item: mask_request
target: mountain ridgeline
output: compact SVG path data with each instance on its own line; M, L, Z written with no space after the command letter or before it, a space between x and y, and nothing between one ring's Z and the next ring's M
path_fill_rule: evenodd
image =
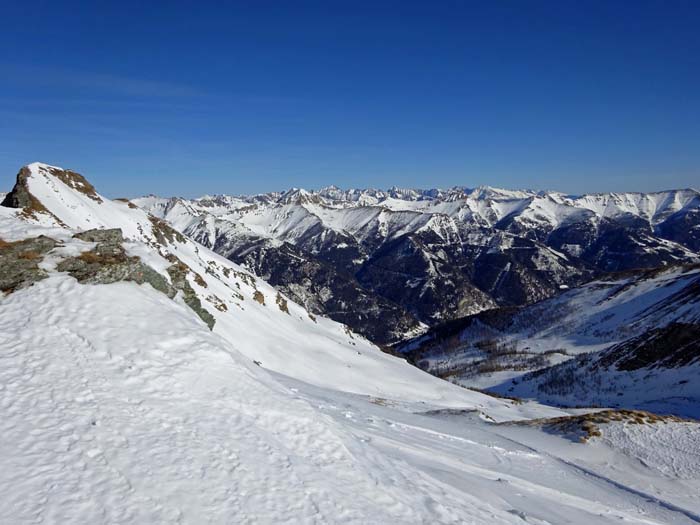
M240 197L221 195L193 199L145 197L133 201L153 214L170 222L175 228L227 258L245 266L309 310L341 322L379 344L394 344L439 324L494 308L526 306L612 272L700 262L700 192L690 189L650 193L614 193L571 196L555 192L511 191L486 187L421 190L393 188L389 190L342 190L331 186L320 191L290 190L286 192Z

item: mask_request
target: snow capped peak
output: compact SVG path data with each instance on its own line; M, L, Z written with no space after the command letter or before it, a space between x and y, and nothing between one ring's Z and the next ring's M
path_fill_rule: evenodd
M322 199L317 193L308 191L300 188L292 188L281 195L277 202L281 204L297 204L322 203Z
M503 200L526 199L535 195L535 192L530 190L510 190L498 188L486 185L482 185L470 190L465 189L465 195L469 198L483 200Z
M58 170L65 171L62 167L55 166L40 162L34 162L24 166L28 169L33 173L37 173L40 171Z
M392 198L395 198L412 201L413 200L417 200L422 196L421 192L413 189L405 188L401 188L396 186L392 186L387 192Z

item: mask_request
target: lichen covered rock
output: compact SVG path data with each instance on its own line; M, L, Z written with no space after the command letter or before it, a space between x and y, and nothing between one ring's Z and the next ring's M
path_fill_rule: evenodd
M26 239L15 242L7 242L0 240L0 291L7 293L30 286L34 283L47 277L47 273L37 265L43 258L45 254L57 246L58 242L48 237L40 236L35 238Z
M172 298L176 295L176 291L168 282L166 278L145 264L137 257L127 255L122 245L123 239L121 230L117 229L94 230L78 233L74 237L84 241L97 243L94 249L84 252L77 256L65 259L56 266L59 271L66 272L82 283L93 284L108 284L120 281L132 281L140 284L147 283L157 290Z
M131 281L141 284L147 283L172 299L181 291L184 302L212 329L216 320L202 305L197 295L187 280L187 275L190 269L175 256L169 256L168 260L173 263L167 270L171 279L171 283L162 275L144 263L137 257L127 255L122 245L124 239L120 229L94 229L77 234L73 237L84 241L97 243L93 249L63 260L57 266L58 271L67 272L81 283L92 284L108 284L121 281Z

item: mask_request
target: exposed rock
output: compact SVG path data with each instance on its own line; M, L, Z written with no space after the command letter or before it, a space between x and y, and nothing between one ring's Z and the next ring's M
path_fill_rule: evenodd
M58 245L56 240L43 236L14 242L6 242L0 239L0 291L7 293L30 286L34 283L47 277L47 273L38 267L38 263L42 260L45 254Z
M288 304L286 299L278 292L276 296L276 302L280 310L288 314L290 313L288 308Z
M63 260L57 266L58 271L67 272L81 283L94 284L108 284L120 281L132 281L139 284L148 283L156 289L172 298L176 295L176 291L163 276L145 264L137 257L127 255L122 246L123 239L121 230L117 229L108 230L94 230L78 233L73 237L89 242L98 243L94 249Z
M213 294L206 296L206 300L212 304L216 309L222 312L224 312L228 311L228 307L227 306L220 298Z
M115 198L114 201L122 202L126 204L127 204L128 207L132 209L138 209L138 206L137 206L130 201L129 199L125 198Z
M111 229L94 229L81 232L74 235L75 238L88 242L94 242L105 246L99 246L96 248L122 249L121 245L124 240L121 229L117 228Z
M28 190L27 180L31 173L28 167L22 167L17 175L15 187L5 195L5 197L0 205L7 207L21 209L31 207L36 202L38 202Z
M65 259L57 265L57 269L68 273L82 283L95 284L108 284L120 281L132 281L139 284L148 283L155 289L173 299L179 290L186 304L212 329L215 323L214 317L202 306L201 302L187 280L188 267L174 256L170 257L171 262L176 261L167 270L171 278L172 284L162 275L144 263L137 257L127 255L122 245L123 237L120 229L97 229L78 233L73 237L89 242L97 243L94 249L82 253L78 256Z
M91 199L99 203L103 202L93 185L88 182L82 175L70 170L64 170L54 167L47 167L46 170L52 175L56 177L69 187L85 195Z
M203 307L199 298L187 280L187 274L192 271L188 266L174 256L171 255L169 259L175 262L166 269L170 276L173 287L182 292L184 302L212 329L215 323L215 317Z
M264 296L260 291L256 290L254 293L253 298L255 301L264 306L265 304L265 300Z
M152 230L154 235L159 243L164 246L177 242L184 243L185 239L183 235L172 227L166 222L151 215L148 217L152 224Z
M18 209L22 209L25 216L36 218L38 214L43 214L51 217L59 224L63 223L54 215L29 191L28 184L28 179L31 174L30 169L25 166L18 172L15 185L11 191L5 195L5 197L0 205L6 207Z

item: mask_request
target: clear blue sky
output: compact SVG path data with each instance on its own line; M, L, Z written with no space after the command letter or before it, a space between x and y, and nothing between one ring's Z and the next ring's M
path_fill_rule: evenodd
M38 160L82 171L105 195L236 193L260 192L296 186L311 188L334 184L344 187L488 185L556 189L573 193L615 190L649 190L700 185L700 1L555 1L409 2L260 1L207 4L203 2L3 2L0 17L0 172L5 190L21 165Z

